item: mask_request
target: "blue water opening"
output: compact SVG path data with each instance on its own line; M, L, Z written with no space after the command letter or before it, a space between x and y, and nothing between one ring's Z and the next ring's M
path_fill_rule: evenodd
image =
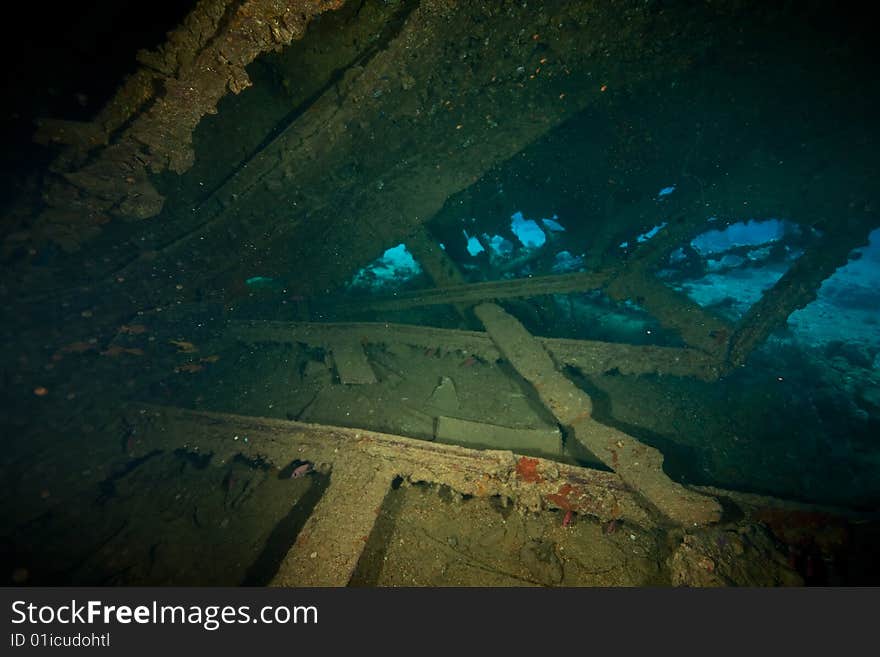
M572 255L569 251L565 250L556 254L552 268L553 273L564 273L578 271L583 271L585 264L585 255Z
M471 256L476 256L481 253L485 251L485 249L477 238L473 236L468 235L467 231L463 231L465 238L467 241L466 249Z
M732 224L723 229L707 231L692 240L691 245L700 255L708 255L726 252L735 247L765 245L777 241L783 237L787 230L792 230L794 225L779 219L754 219Z
M816 235L807 233L798 225L781 219L749 219L723 228L708 230L694 238L687 246L677 249L669 256L667 268L657 274L674 288L686 294L701 306L710 308L730 320L737 321L760 298L764 291L773 286L789 268L792 262L803 253L803 245Z
M423 270L402 243L385 251L383 255L359 271L355 275L349 285L349 289L365 289L378 290L399 287L420 275Z
M870 234L868 246L855 250L849 262L824 281L818 292L817 299L790 316L788 325L797 341L813 346L817 346L835 341L843 341L850 345L859 344L871 350L880 348L880 229L876 229ZM874 369L880 369L880 352L874 360Z
M536 248L540 247L546 242L547 236L537 223L533 220L525 219L521 212L515 212L511 218L511 230L524 247L531 248Z

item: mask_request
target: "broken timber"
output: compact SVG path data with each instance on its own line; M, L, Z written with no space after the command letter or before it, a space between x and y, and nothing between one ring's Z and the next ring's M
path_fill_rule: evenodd
M354 339L337 338L328 344L342 384L370 384L378 382L363 350L362 344Z
M613 473L587 469L537 458L518 457L509 451L483 451L361 430L272 419L136 404L129 408L126 419L138 428L146 450L184 450L211 455L209 465L222 467L238 455L282 469L296 459L311 461L319 472L330 474L330 484L280 566L272 583L279 586L308 585L341 586L347 585L373 527L381 504L395 476L411 481L445 485L462 494L478 496L498 496L512 500L521 509L532 511L553 508L587 514L602 520L620 519L650 529L660 520L644 502ZM237 435L248 435L248 442L233 439Z
M300 343L331 349L334 341L347 339L372 344L407 344L425 349L456 351L475 355L491 363L502 358L502 354L489 335L483 332L445 329L393 323L316 323L246 320L232 320L227 325L227 334L248 344L264 342L293 344ZM613 371L622 374L646 374L653 373L677 376L691 376L708 381L718 379L718 366L711 356L693 349L554 338L537 338L557 362L577 368L585 374L600 374Z
M302 38L311 19L343 5L343 0L280 2L273 0L207 0L199 3L155 52L139 52L140 69L123 84L115 96L91 123L75 128L71 122L43 121L36 139L46 142L60 141L69 145L52 167L60 174L46 186L46 207L36 220L35 237L51 239L70 252L98 233L98 227L113 216L135 221L160 214L165 202L149 176L168 169L181 175L192 166L195 156L191 135L204 116L217 113L217 103L230 92L237 94L252 85L246 67L263 54ZM86 158L85 154L93 147L101 146Z
M486 303L475 308L475 312L506 358L522 377L532 385L543 402L562 425L570 428L576 439L619 475L623 481L643 495L671 520L686 526L711 523L720 519L721 509L716 500L692 491L668 478L662 469L663 455L655 449L642 444L627 434L597 422L592 417L592 403L589 396L558 371L550 356L536 339L528 333L521 323L495 304Z

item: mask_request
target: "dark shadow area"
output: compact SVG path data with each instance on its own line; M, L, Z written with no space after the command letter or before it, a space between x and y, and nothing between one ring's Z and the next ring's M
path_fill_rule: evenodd
M320 499L329 485L332 477L332 472L329 477L313 473L309 475L310 487L291 509L289 513L277 524L270 534L260 554L250 566L241 584L245 586L266 586L272 579Z

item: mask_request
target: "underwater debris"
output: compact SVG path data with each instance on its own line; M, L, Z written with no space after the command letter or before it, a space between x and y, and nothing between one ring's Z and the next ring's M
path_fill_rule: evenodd
M804 583L800 576L791 566L770 533L758 524L753 523L731 528L710 527L686 533L667 561L673 586L721 587L726 586L800 586Z

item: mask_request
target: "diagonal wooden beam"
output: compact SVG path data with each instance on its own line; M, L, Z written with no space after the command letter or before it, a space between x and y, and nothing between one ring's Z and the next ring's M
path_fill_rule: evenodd
M356 454L344 454L334 461L329 485L282 562L269 585L279 587L330 586L338 587L347 585L356 568L377 518L385 497L396 474L392 468L376 468L370 459L358 458Z
M592 418L592 402L588 395L558 371L551 357L517 320L497 305L486 303L476 307L475 312L505 357L522 377L531 384L544 404L563 426L568 427L576 439L619 475L623 481L641 494L671 520L684 526L701 525L719 521L722 508L715 499L690 490L670 479L663 471L663 455L657 450L612 427L601 424Z

